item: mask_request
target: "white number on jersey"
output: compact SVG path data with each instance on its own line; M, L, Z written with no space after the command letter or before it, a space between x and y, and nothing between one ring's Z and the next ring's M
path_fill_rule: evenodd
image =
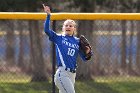
M75 52L75 49L68 48L68 53L67 54L71 56L74 56Z

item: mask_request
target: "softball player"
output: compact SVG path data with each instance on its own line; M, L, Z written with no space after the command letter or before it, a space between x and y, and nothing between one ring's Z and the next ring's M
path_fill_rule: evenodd
M54 32L54 31L50 29L50 16L51 18L50 12L50 8L47 6L43 5L44 9L44 10L47 14L47 17L44 26L45 33L49 36L50 41L54 42L56 46L56 52L57 66L58 68L55 74L55 81L54 81L59 90L59 93L75 93L74 85L75 81L76 73L76 69L77 65L76 62L78 55L79 53L81 57L85 62L85 55L79 51L79 38L78 38L74 36L76 29L76 25L75 21L74 21L70 19L66 20L63 25L62 30L63 32L64 30L64 34L58 34ZM87 53L91 51L89 50L91 49L87 50Z

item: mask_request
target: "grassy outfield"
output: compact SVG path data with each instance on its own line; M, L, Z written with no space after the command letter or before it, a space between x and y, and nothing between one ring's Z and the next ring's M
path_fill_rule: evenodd
M140 93L140 76L139 78L137 77L96 77L95 80L80 81L76 81L75 90L76 88L76 93ZM0 93L52 93L52 88L51 81L49 82L34 82L30 83L30 77L28 76L16 75L12 75L12 78L11 76L6 74L2 75L0 73ZM57 92L55 93L58 93L58 89ZM6 77L7 76L9 77Z
M95 78L95 81L80 81L76 83L76 93L140 93L140 76L139 78L135 77L99 77Z

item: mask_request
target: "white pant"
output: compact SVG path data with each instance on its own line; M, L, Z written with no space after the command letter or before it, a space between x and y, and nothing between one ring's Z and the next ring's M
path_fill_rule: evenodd
M75 81L76 73L72 73L68 71L66 71L63 67L59 67L56 72L55 75L54 81L56 86L58 87L59 91L59 93L75 93L75 91L74 87Z

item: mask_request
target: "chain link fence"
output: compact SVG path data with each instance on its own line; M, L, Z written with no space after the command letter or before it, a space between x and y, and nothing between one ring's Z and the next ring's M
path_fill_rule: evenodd
M52 75L52 59L53 55L52 50L52 44L49 40L48 36L45 35L43 27L44 25L44 21L15 20L0 20L0 75L0 82L28 82L37 80L40 81L46 80L50 80L50 79ZM95 68L91 70L94 77L101 77L97 80L101 80L103 79L99 79L102 78L109 76L114 76L109 78L117 79L121 79L117 77L123 76L126 77L134 77L136 78L129 79L133 81L139 79L140 73L140 56L139 58L140 52L140 45L139 40L140 42L139 21L132 20L134 21L126 20L128 21L116 20L95 20L93 23L93 29L89 32L91 32L92 36L91 40L89 40L92 44L94 54L93 59L93 64ZM57 21L56 24L56 29L57 31L61 31L61 21ZM104 80L110 80L108 79L104 78L106 79Z
M96 27L95 25L96 42L96 52L99 58L100 59L96 62L100 62L99 68L102 69L103 69L104 74L110 75L108 74L115 75L134 75L139 76L139 57L138 59L139 53L139 47L138 42L139 28L138 24L140 23L137 21L118 21L112 20L114 21L96 21L95 23Z

